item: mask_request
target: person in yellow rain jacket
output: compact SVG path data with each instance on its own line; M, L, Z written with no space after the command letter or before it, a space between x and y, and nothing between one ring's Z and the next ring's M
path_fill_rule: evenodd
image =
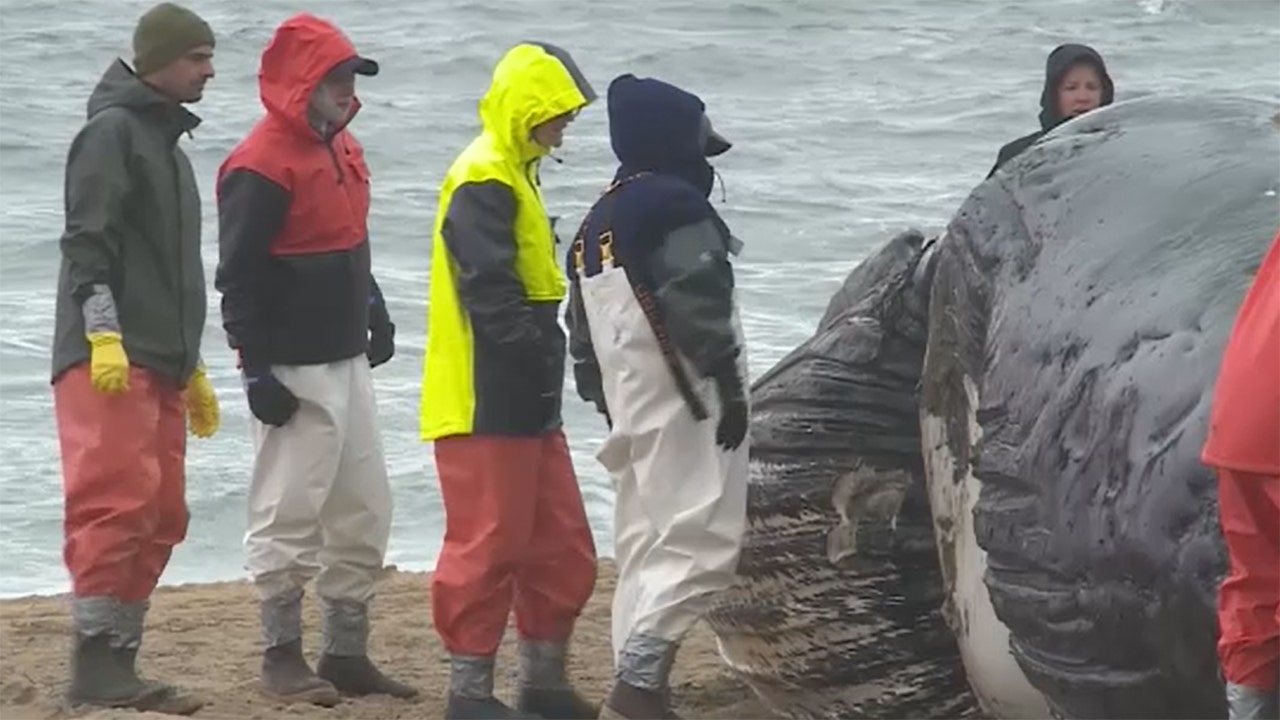
M561 404L567 344L557 316L567 288L554 251L556 237L539 192L539 161L562 143L566 126L597 96L568 53L552 45L530 42L513 46L498 63L479 109L483 130L454 161L442 185L433 238L428 336L421 407L421 435L432 442L446 514L445 538L431 586L434 625L452 659L447 718L519 717L594 718L597 711L569 687L565 671L566 650L575 620L595 587L595 549L562 427ZM493 697L494 658L513 608L519 633L520 687L515 711Z

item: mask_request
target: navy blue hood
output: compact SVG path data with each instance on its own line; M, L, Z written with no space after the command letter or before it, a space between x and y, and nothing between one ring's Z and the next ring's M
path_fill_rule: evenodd
M1048 131L1065 121L1057 102L1057 89L1064 75L1076 64L1089 64L1095 69L1102 83L1101 106L1106 106L1112 103L1114 96L1114 87L1101 55L1091 47L1079 44L1065 44L1057 47L1049 55L1046 62L1045 82L1040 103L1042 109L1039 117L1043 131Z
M607 93L607 105L612 149L621 164L617 174L619 178L643 171L647 171L676 176L691 184L706 196L711 193L715 174L706 157L726 152L732 145L712 129L703 102L698 96L660 80L624 74L612 80Z

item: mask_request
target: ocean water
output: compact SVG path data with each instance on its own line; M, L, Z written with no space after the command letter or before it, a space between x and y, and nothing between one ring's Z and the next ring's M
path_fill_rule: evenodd
M398 355L375 373L381 425L396 505L388 561L408 569L430 569L439 550L444 519L429 445L418 441L417 421L432 224L439 182L451 159L478 130L477 106L493 64L512 43L531 38L569 48L602 98L572 125L558 164L546 162L541 173L549 209L571 231L613 172L603 99L610 79L623 72L662 77L701 94L718 129L736 144L717 164L725 186L712 197L747 248L736 264L753 375L760 374L811 333L832 292L855 263L897 231L913 226L935 234L991 165L1000 144L1035 128L1045 54L1060 42L1089 42L1107 58L1120 101L1147 94L1218 92L1280 100L1280 0L789 0L594 2L590 0L433 0L429 2L318 0L306 5L273 0L190 0L217 32L216 77L194 110L205 121L184 144L202 185L209 312L203 352L222 405L223 427L214 439L189 443L187 483L192 523L161 582L182 583L244 577L242 539L251 455L247 406L219 323L217 294L212 287L217 231L212 182L219 162L262 113L255 84L259 56L277 23L302 8L339 22L362 52L382 63L381 75L358 82L363 111L350 127L364 144L373 176L372 238L375 269L398 328ZM127 53L134 22L150 3L135 0L5 1L0 28L0 570L0 597L67 590L61 556L60 466L48 377L66 148L83 121L87 95L113 57ZM569 370L564 419L600 553L611 553L612 490L593 456L606 428L590 407L575 398Z

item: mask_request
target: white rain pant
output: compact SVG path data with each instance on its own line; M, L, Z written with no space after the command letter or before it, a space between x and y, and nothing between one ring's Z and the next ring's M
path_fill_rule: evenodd
M714 442L721 408L713 380L703 379L682 359L688 379L707 407L709 418L697 422L678 390L657 340L622 268L608 267L594 277L579 276L583 304L601 373L604 393L613 428L596 456L615 482L615 553L619 571L612 612L612 643L616 662L630 636L643 636L678 643L705 612L714 594L728 588L734 580L745 530L748 475L748 440L729 453ZM746 378L745 349L739 358L739 372ZM740 324L735 314L734 325L742 348Z
M374 593L389 538L392 504L384 456L376 419L376 404L370 367L364 354L347 360L317 365L271 367L275 377L299 398L298 412L282 428L266 425L250 417L256 451L249 494L246 545L248 569L261 599L272 598L285 592L299 590L314 576L318 596L367 603Z

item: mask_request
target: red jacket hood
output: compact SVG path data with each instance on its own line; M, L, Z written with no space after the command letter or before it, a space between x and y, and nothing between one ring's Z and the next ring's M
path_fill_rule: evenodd
M280 25L262 55L259 76L260 97L268 113L284 120L304 133L315 134L308 121L307 111L312 93L327 73L340 63L358 56L355 47L342 31L331 23L308 13L300 13L288 19ZM353 103L352 116L357 111L360 103L356 99Z

